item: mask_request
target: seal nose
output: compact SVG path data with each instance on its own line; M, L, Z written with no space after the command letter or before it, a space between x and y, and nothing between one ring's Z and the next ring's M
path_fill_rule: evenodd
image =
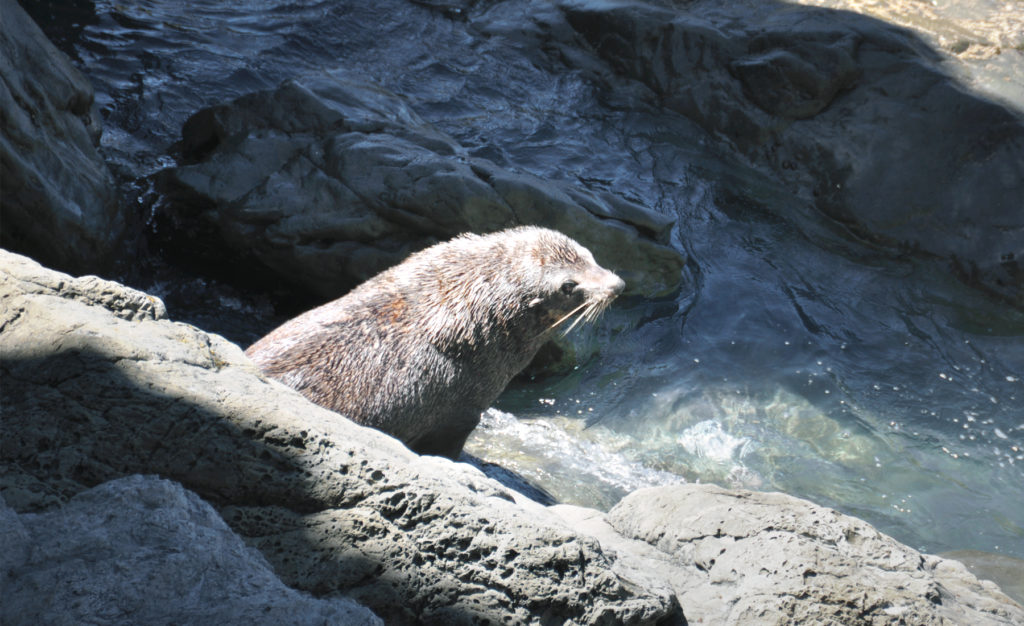
M615 297L621 294L625 287L625 282L620 277L613 273L609 272L608 287L609 290Z

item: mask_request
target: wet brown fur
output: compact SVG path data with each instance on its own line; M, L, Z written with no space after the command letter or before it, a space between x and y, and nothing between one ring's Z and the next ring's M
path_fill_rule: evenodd
M309 399L354 420L391 434L419 453L457 457L484 409L491 405L512 378L528 364L542 344L569 321L592 320L621 292L624 284L616 275L598 266L589 251L561 233L536 227L522 227L482 236L465 235L418 252L400 264L363 283L347 295L290 320L251 346L246 352L265 373L300 391Z

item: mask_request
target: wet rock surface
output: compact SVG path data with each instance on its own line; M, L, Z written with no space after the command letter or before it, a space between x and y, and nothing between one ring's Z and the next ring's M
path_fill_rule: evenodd
M838 234L899 255L936 257L967 283L1021 306L1024 227L1016 199L1024 193L1024 125L1019 102L991 101L961 86L962 73L928 46L935 42L952 56L1013 59L1020 51L1013 14L957 22L908 5L881 12L852 1L849 7L919 28L921 35L843 9L843 2L806 2L830 7L713 2L543 3L422 3L394 13L394 22L421 20L424 37L450 37L467 48L438 49L419 80L387 67L390 80L375 80L383 68L353 52L353 66L319 73L301 65L285 84L189 112L178 165L158 175L168 193L136 219L149 221L167 253L203 272L270 289L285 284L320 299L333 297L413 251L464 230L492 230L522 222L560 228L606 257L598 260L623 274L634 293L662 296L680 288L686 233L656 199L616 173L597 138L620 131L629 138L623 159L654 148L660 137L636 132L646 126L664 126L666 113L697 124L720 142L712 168L748 167L782 181L793 201L749 197L748 171L726 175L733 202L760 204L800 224L825 246ZM100 259L134 254L134 244L120 248L116 237L124 228L111 178L94 153L98 133L89 86L36 29L35 41L15 44L60 71L52 100L31 104L47 115L12 116L7 154L5 243L65 269L93 270ZM563 131L565 147L555 148L558 129L544 130L544 146L566 155L542 158L532 136L518 145L509 126L538 120L506 119L523 102L495 98L476 78L460 87L438 69L459 70L451 57L474 49L503 63L534 66L533 77L581 77L593 91L568 100L580 109ZM162 137L152 106L166 97L169 117L181 116L180 95L156 93L139 101L107 104L111 117L144 144ZM59 138L21 150L36 128ZM16 86L12 99L26 106L36 97ZM278 70L242 82L258 87L282 72ZM131 185L143 186L154 165L146 164ZM662 186L684 173L663 171L655 177ZM394 23L367 23L393 37ZM41 214L28 211L39 202L55 207ZM822 216L831 223L832 233L818 229ZM467 78L479 68L463 58ZM14 86L22 69L9 64ZM529 85L512 84L513 91L529 93ZM28 20L12 2L11 16ZM53 238L62 229L78 232Z
M977 2L945 2L923 3L912 0L894 0L883 4L864 0L799 0L799 4L856 12L909 30L925 39L931 47L949 60L944 66L973 90L1020 110L1024 104L1024 70L1019 59L1024 51L1024 14L1016 4L984 0Z
M608 170L614 158L594 139L620 130L630 137L625 158L655 147L637 129L665 124L665 112L696 124L720 141L720 167L742 164L783 181L794 201L770 200L767 207L828 240L840 233L897 255L936 257L967 283L1021 306L1023 229L1017 200L1024 192L1024 126L1021 103L968 92L955 59L982 59L1010 66L1020 53L1019 17L993 9L985 19L968 20L900 3L887 10L844 2L805 2L804 6L700 0L682 7L665 2L523 4L512 0L498 3L419 3L392 20L422 20L424 37L451 37L467 48L437 49L437 63L423 63L422 81L387 67L388 81L370 78L384 69L353 52L353 66L316 73L302 65L285 84L189 112L182 143L183 163L160 176L174 191L157 203L155 226L170 253L214 274L248 275L249 283L288 282L320 298L332 297L415 250L464 230L491 230L526 221L559 228L605 255L599 261L623 273L635 293L664 295L680 287L686 232L671 242L676 217L654 206L660 201ZM95 149L99 133L89 85L41 33L12 1L6 39L10 123L5 125L5 243L61 268L88 271L136 249L117 243L125 224L114 183ZM522 102L496 98L480 84L452 84L453 56L475 49L503 63L534 66L533 77L580 76L594 92L569 100L580 112L563 131L565 155L546 162L530 137L519 147L509 126L538 120L507 119ZM152 93L142 101L107 104L114 122L144 142L158 140L165 120L148 120L163 97ZM758 203L748 189L733 189L737 203ZM876 14L919 30L919 35L867 16ZM166 93L170 118L187 105ZM831 235L812 227L822 215L833 222ZM261 87L279 68L243 82ZM371 22L392 38L395 24ZM466 124L495 108L494 120ZM655 175L662 186L673 181L668 171ZM38 73L18 59L40 60ZM463 58L467 77L480 69ZM557 128L543 131L552 149ZM153 164L138 169L142 186ZM514 91L529 94L531 86L513 84ZM28 75L42 88L26 88Z
M782 9L772 4L693 2L680 9L653 1L649 3L564 3L565 18L609 67L606 80L610 90L622 90L622 81L637 81L650 89L649 99L683 115L732 144L752 164L787 182L794 195L849 229L854 236L894 251L909 251L942 258L967 281L1023 305L1024 277L1018 262L1024 252L1024 221L1018 199L1024 195L1024 114L963 90L942 64L941 58L914 34L858 14L809 7Z
M918 554L859 521L789 496L731 491L700 485L637 491L607 514L574 507L546 508L498 484L468 465L413 454L396 441L305 401L296 393L261 376L236 345L187 325L167 320L146 295L102 281L97 283L46 270L27 258L2 252L0 344L4 419L0 425L0 493L24 526L58 506L75 507L101 497L90 487L136 473L152 473L178 481L210 502L247 544L260 550L286 584L318 595L341 593L367 606L388 623L471 623L484 621L665 624L704 619L836 619L850 623L940 623L953 618L993 624L1018 622L1024 612L990 583L981 583L960 564ZM16 529L2 536L14 563L25 563L25 535ZM181 491L173 492L194 510L202 506ZM77 569L106 567L86 559ZM213 511L199 512L211 527Z
M158 183L165 196L157 214L157 232L170 232L175 255L204 258L211 266L244 269L253 260L270 269L280 281L292 281L321 297L335 296L401 261L413 251L463 232L482 233L530 223L555 228L594 250L599 262L623 275L630 293L661 297L678 289L685 257L667 245L673 220L608 193L594 193L501 168L487 160L470 156L456 141L425 122L400 98L372 84L355 82L340 75L323 75L288 82L274 90L244 96L231 103L199 111L185 123L181 145L183 166L162 172Z

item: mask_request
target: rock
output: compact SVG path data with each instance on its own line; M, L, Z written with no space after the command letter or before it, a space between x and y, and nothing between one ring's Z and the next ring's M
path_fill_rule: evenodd
M262 552L286 585L318 594L342 593L369 607L388 623L465 623L488 620L500 623L681 623L683 617L674 598L650 592L613 572L612 561L593 538L576 532L544 508L512 493L468 465L413 454L395 440L308 402L296 392L261 376L236 345L187 325L160 318L159 305L141 315L139 303L149 298L128 288L112 296L109 284L47 271L23 257L0 251L0 405L0 491L9 506L21 513L41 511L106 481L138 473L156 474L179 482L214 505L235 532ZM98 287L94 294L82 295L89 283Z
M693 484L639 490L627 496L609 512L605 520L569 511L566 517L586 518L573 526L598 537L604 549L619 553L619 567L628 567L627 554L634 552L647 576L668 582L677 594L690 622L704 623L981 624L1015 624L1024 621L1024 609L1000 592L994 583L979 580L959 562L920 553L875 530L865 522L784 494L726 490L712 485ZM642 542L639 551L628 540Z
M996 583L1004 593L1019 603L1024 603L1024 579L1021 575L1024 570L1024 559L1014 557L1002 554L972 550L956 550L951 552L939 554L942 558L962 562L978 579L990 580Z
M852 87L861 74L852 57L852 42L847 40L835 45L827 40L819 42L809 41L803 46L789 50L781 48L777 37L763 37L751 45L751 53L735 61L731 66L732 72L741 82L745 96L763 110L776 116L795 119L807 119L821 113L842 90Z
M414 455L393 439L309 403L292 390L260 376L236 345L167 318L144 294L109 283L54 273L23 257L0 251L0 406L0 492L10 509L0 506L0 564L9 572L0 591L31 604L51 580L65 581L89 602L121 585L133 599L136 568L115 566L128 559L163 576L173 575L149 557L194 553L204 571L238 566L218 559L226 553L247 558L241 589L262 572L208 506L174 484L150 478L117 479L137 473L154 473L180 482L212 504L248 546L257 547L286 585L320 595L342 594L373 609L387 623L577 623L681 624L685 623L1014 624L1024 622L1024 611L992 583L979 581L960 563L918 553L855 519L790 496L689 485L637 490L607 513L570 506L545 507L503 487L469 465ZM312 614L337 607L283 592L271 610L296 601ZM200 534L222 549L190 551L178 545L190 536L175 529ZM231 597L251 609L267 599L254 592ZM77 587L92 579L110 581L110 587ZM135 530L112 534L111 519ZM96 553L88 569L76 558ZM178 587L175 581L167 598L193 587Z
M29 258L15 254L3 253L3 266L8 276L18 276L18 288L27 294L52 294L68 300L105 308L119 318L132 321L167 319L166 307L160 299L112 281L102 279L95 276L85 276L73 279L56 274Z
M78 273L97 271L112 261L125 224L112 176L97 150L100 133L99 119L93 108L93 88L63 53L57 50L14 0L0 0L0 119L0 222L0 245L33 256L47 264Z
M337 297L355 285L402 260L411 252L463 232L488 232L519 224L538 224L560 230L593 251L600 265L614 269L627 283L627 292L659 297L679 289L685 257L666 244L674 221L607 192L593 192L503 169L486 160L469 156L455 141L424 122L400 98L377 87L335 75L320 75L289 81L274 90L256 93L195 113L184 126L181 147L183 164L159 175L159 187L166 195L157 212L157 228L168 250L182 257L198 257L208 266L228 266L253 276L252 267L269 268L257 280L289 281L322 298Z
M659 2L563 3L565 18L606 67L596 71L587 60L576 62L614 91L628 92L630 83L645 85L651 101L693 120L735 148L750 163L787 183L797 197L796 208L807 202L859 238L897 253L911 251L944 260L963 280L1024 307L1024 218L1019 199L1024 196L1024 117L1020 112L965 89L941 63L941 57L913 34L871 18L844 11L768 3L754 5L702 0L681 7ZM578 45L565 36L552 34L565 49ZM788 217L807 223L797 208Z
M798 4L827 7L832 9L857 12L910 30L927 41L931 47L952 62L944 64L946 69L955 73L971 89L994 99L1006 102L1019 110L1024 107L1024 15L1013 3L973 3L968 11L956 3L922 3L915 0L891 0L884 3L864 2L860 0L797 0Z
M112 481L78 494L63 507L46 513L18 515L0 501L4 575L0 580L0 620L5 624L155 624L159 623L338 624L382 624L380 620L365 608L346 598L317 599L286 587L275 575L264 557L234 534L209 504L171 481L137 475Z

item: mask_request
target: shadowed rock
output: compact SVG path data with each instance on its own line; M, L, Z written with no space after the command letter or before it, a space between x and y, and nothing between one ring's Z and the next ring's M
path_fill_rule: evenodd
M115 247L125 226L112 176L97 150L100 134L99 118L93 108L93 88L62 52L56 49L14 0L0 0L0 181L0 245L31 255L50 265L77 272L100 271L116 254Z
M60 504L89 487L130 474L154 473L180 482L213 504L237 533L261 550L285 584L319 594L342 592L371 608L389 624L494 622L679 623L682 617L674 597L649 592L616 575L613 555L603 553L594 538L576 533L537 503L515 504L515 495L468 465L413 454L394 439L314 405L287 387L263 377L238 347L217 336L163 318L162 306L141 311L149 296L123 287L121 298L80 296L87 280L47 271L23 257L0 251L0 341L3 419L0 423L0 486L7 505L22 513ZM102 293L112 284L100 280ZM130 303L125 314L118 302Z
M912 251L943 259L963 280L1024 307L1024 274L1019 263L1024 253L1024 119L1020 112L965 90L942 64L942 58L912 33L855 13L777 3L745 4L701 0L678 6L660 2L562 3L565 18L606 65L600 77L613 92L634 81L648 87L650 99L691 119L731 145L752 164L787 182L794 193L861 239L899 252Z
M377 625L383 623L368 610L345 598L319 600L284 586L260 553L248 547L232 532L211 506L176 484L153 477L134 476L112 481L74 496L63 508L43 513L18 515L0 500L0 543L2 564L0 618L5 624L150 624L165 623L330 624Z

